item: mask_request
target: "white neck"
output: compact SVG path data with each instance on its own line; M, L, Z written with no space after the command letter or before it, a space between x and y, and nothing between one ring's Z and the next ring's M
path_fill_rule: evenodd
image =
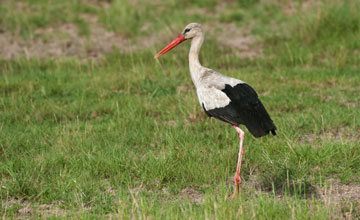
M189 66L192 80L196 87L197 87L197 83L203 72L202 70L203 68L200 63L198 58L200 49L202 44L204 40L204 35L202 32L201 34L193 38L191 42L191 46L189 54Z

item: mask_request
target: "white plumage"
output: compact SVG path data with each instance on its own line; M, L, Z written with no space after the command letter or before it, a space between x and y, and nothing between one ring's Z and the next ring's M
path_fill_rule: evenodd
M227 95L222 91L225 87L226 83L227 84L233 87L238 84L244 83L243 81L229 77L223 75L213 70L207 68L201 67L205 70L200 74L199 82L194 83L195 85L200 105L203 106L207 110L211 110L217 108L221 108L227 106L231 101Z

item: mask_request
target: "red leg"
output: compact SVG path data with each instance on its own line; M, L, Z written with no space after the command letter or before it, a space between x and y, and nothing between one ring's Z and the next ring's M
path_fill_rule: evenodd
M234 192L230 197L232 200L236 195L241 189L241 184L240 171L242 163L242 158L244 154L243 145L244 138L245 134L238 126L232 125L233 128L238 132L240 145L238 159L236 171L234 178L235 188Z

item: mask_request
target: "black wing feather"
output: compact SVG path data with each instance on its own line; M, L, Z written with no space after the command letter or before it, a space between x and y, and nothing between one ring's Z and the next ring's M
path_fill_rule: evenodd
M276 127L270 117L265 108L259 99L257 94L254 89L247 84L241 83L233 87L227 84L226 84L224 89L222 91L228 96L231 101L228 105L224 107L207 110L203 107L207 115L211 116L228 123L235 125L244 124L252 134L256 137L260 137L266 135L270 132L274 135L276 135Z

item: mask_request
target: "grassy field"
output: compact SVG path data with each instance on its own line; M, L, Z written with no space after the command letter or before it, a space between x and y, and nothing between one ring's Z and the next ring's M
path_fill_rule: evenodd
M225 1L211 0L151 1L99 0L80 1L62 0L0 0L0 177L1 215L4 219L15 218L95 219L99 218L122 219L360 219L360 4L358 0L231 0ZM233 192L233 177L236 166L238 143L237 134L231 127L214 119L207 118L198 102L189 73L187 57L189 42L184 43L158 60L152 57L176 36L190 22L202 23L207 35L199 57L203 65L233 77L244 80L255 88L278 128L278 136L255 139L245 130L245 156L242 170L243 190L240 196L231 201L227 198Z

